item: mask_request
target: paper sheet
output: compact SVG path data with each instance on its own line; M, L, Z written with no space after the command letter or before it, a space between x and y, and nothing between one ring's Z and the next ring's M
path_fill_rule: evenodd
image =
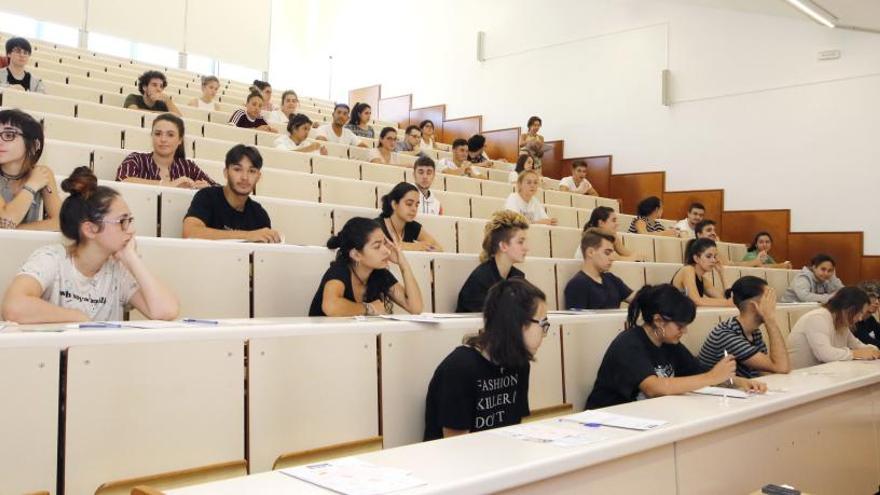
M439 323L445 320L472 318L478 318L482 315L476 314L449 314L427 313L423 313L415 315L403 314L380 315L382 318L391 320L413 322L430 323Z
M599 434L595 430L584 428L576 429L559 426L552 423L528 423L489 431L494 434L511 437L523 441L549 444L561 447L572 447L597 442L607 438Z
M645 431L667 424L667 421L636 417L617 414L594 410L589 410L562 418L562 420L575 422L587 425L592 424L627 429Z
M729 388L712 386L708 386L693 391L692 393L703 395L708 395L743 399L747 399L753 395L741 390Z
M380 495L425 485L426 482L414 476L410 472L400 469L383 467L354 458L343 458L330 461L280 470L284 474L336 492L348 495Z

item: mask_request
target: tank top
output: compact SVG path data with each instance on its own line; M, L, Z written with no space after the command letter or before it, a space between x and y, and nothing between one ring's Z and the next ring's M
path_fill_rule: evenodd
M41 191L38 191L33 200L25 216L19 224L29 223L41 220L42 208L42 196ZM15 196L12 191L9 181L6 177L0 176L0 198L1 196L6 203L11 202Z
M215 104L213 101L208 103L206 103L200 98L196 98L197 104L197 108L211 111L215 110Z

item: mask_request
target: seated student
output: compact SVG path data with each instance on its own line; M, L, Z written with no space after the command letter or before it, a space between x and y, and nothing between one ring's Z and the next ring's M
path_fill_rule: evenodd
M182 118L182 114L169 95L165 91L167 84L166 76L160 71L150 70L143 73L138 79L138 88L140 95L134 94L129 94L126 98L123 104L124 108L145 110L149 111L165 113L169 112Z
M282 103L280 108L270 112L262 114L265 120L271 124L282 126L282 127L287 125L292 117L297 114L299 103L297 94L292 90L287 90L282 93Z
M513 279L500 282L491 288L487 296L483 317L484 325L477 335L468 337L464 344L453 350L437 367L429 384L426 400L424 441L519 424L530 412L528 400L530 365L550 327L546 314L546 297L541 290L522 279Z
M437 165L439 170L444 174L460 176L466 176L474 178L485 178L485 176L475 169L471 163L467 160L468 154L468 141L458 137L452 144L452 158L444 158L439 161Z
M653 235L679 237L680 233L677 229L666 230L658 220L662 215L663 209L661 200L655 196L651 196L642 200L637 206L637 216L632 222L628 230L629 233L649 234Z
M731 382L735 388L751 391L766 392L766 385L761 382L746 379L735 376L736 365L733 356L724 357L711 369L704 368L680 341L690 323L696 318L696 308L694 303L669 284L647 285L638 291L629 307L625 329L616 336L606 351L599 369L594 387L586 402L586 409L596 409L634 401L663 396L684 394L707 386L716 386Z
M369 124L371 117L371 107L368 103L357 102L352 109L349 122L344 127L359 137L373 139L375 136L373 128Z
M391 165L395 164L393 152L395 151L397 144L397 133L395 129L391 127L385 127L381 130L377 148L370 150L369 159L370 163L375 163L380 164Z
M327 248L336 250L336 258L325 273L310 306L309 316L347 316L392 314L394 302L412 315L421 313L423 306L421 293L410 266L402 250L396 245L386 239L377 222L366 218L354 217L347 221L339 233L327 240ZM389 262L398 265L403 278L403 283L398 282L388 269Z
M715 242L710 239L702 238L689 241L686 248L685 263L683 267L677 271L672 280L672 285L678 289L698 306L721 307L734 307L733 301L724 297L723 289L718 289L714 286L712 272L718 273L721 283L721 287L726 287L723 271L717 262L717 247Z
M588 168L587 162L583 160L575 160L571 165L571 175L564 178L560 181L559 187L560 191L569 192L586 195L598 196L598 192L593 187L586 177Z
M271 100L272 96L272 87L270 83L266 81L254 80L251 87L249 88L251 92L256 92L260 94L263 100L261 108L260 115L266 114L266 116L277 109Z
M869 296L858 287L844 287L839 290L819 308L808 312L799 318L788 336L788 345L792 368L797 369L832 361L870 360L880 358L880 351L876 346L863 343L850 331L862 319L869 308Z
M25 70L33 49L30 44L25 38L17 37L7 39L5 46L6 54L8 58L8 65L0 70L0 87L19 90L45 93L45 89L41 79L29 72Z
M216 76L210 75L201 77L201 87L202 95L199 97L191 99L187 105L210 111L219 110L219 105L215 100L220 85L219 80Z
M344 127L349 119L350 109L348 105L341 103L336 103L334 110L332 123L321 126L317 129L315 139L325 141L353 146L364 147L369 147L366 143L360 140L351 130Z
M623 301L631 302L633 291L618 277L610 272L613 261L614 249L614 236L597 229L589 229L582 235L581 248L583 259L582 267L567 284L564 291L565 299L565 307L569 309L618 309Z
M396 147L396 151L403 154L413 155L417 155L421 153L421 132L418 127L419 126L411 125L406 128L404 139L398 142Z
M312 122L309 117L303 114L293 114L286 125L287 134L283 134L276 139L274 143L276 149L306 153L325 155L329 154L326 147L319 142L309 140L308 135L312 126Z
M276 243L281 242L281 235L271 228L271 222L267 213L260 204L250 198L261 176L262 158L258 150L254 147L239 144L232 147L226 154L224 176L226 183L223 187L211 187L202 189L196 193L183 221L183 238L220 239L242 239L246 241Z
M519 155L514 169L508 174L508 182L513 184L518 182L520 174L525 171L535 171L534 167L535 163L533 158L528 153Z
M390 192L382 197L382 210L380 217L376 219L386 237L404 250L419 251L435 251L442 252L443 248L415 219L418 212L420 193L415 185L404 182L400 182Z
M178 301L168 288L152 275L137 253L133 218L127 204L115 190L105 186L98 186L97 179L88 167L77 167L61 185L62 189L70 194L61 205L61 233L73 243L68 248L60 243L43 246L34 251L23 265L6 292L2 305L2 319L24 324L99 321L122 321L124 306L133 306L150 319L169 320L178 317Z
M0 229L45 230L58 230L61 201L53 172L47 166L37 165L44 149L44 134L42 125L30 115L17 109L0 110Z
M703 219L694 227L694 233L697 239L707 238L717 243L721 242L717 232L717 226L715 221L710 219ZM727 256L719 251L717 258L718 264L722 266L745 266L754 267L763 266L759 259L753 259L749 261L730 261ZM779 267L784 267L784 263L783 265Z
M786 303L801 302L813 302L826 303L833 295L837 291L843 287L843 283L835 274L836 262L830 255L820 253L813 257L809 266L805 266L795 277L783 295L781 301Z
M753 263L757 260L757 264L746 266L756 266L768 268L776 268L791 269L791 261L785 261L781 263L777 263L769 253L772 247L772 238L769 232L763 231L757 233L752 243L748 248L741 262L749 263Z
M126 157L117 169L116 181L167 186L191 189L198 189L218 185L191 160L186 159L184 143L184 121L171 113L160 114L153 122L151 135L153 151L149 153L133 152Z
M736 375L747 378L754 378L766 373L788 373L791 368L784 337L776 320L776 293L763 279L753 276L744 276L736 281L728 291L739 311L738 316L732 317L716 326L709 334L701 348L698 357L703 366L708 369L714 366L724 358L725 351L736 359ZM765 326L769 340L769 351L760 331L761 324Z
M443 215L442 206L440 200L430 189L436 176L435 172L436 166L432 158L425 155L420 155L413 164L414 182L420 194L420 203L419 214Z
M490 160L488 156L485 152L486 138L479 134L471 136L468 140L468 152L467 161L473 164L485 164Z
M263 96L258 92L253 92L248 95L244 109L239 109L232 113L229 119L228 123L240 128L255 129L268 132L279 132L267 123L261 115L261 108L263 104Z
M517 212L523 215L532 223L556 225L559 220L548 216L543 206L537 197L540 181L540 176L534 170L528 170L521 173L517 182L517 191L509 195L505 203L505 209Z
M431 120L424 120L418 125L421 132L421 140L420 149L425 150L431 150L435 148L434 125Z
M518 213L510 211L498 211L493 214L485 227L480 258L481 264L473 270L463 285L458 295L456 313L482 312L488 290L499 281L515 278L524 278L523 272L512 266L516 263L523 263L528 252L527 233L529 226L527 219Z
M679 221L674 227L681 232L687 232L695 235L695 227L704 219L705 213L705 206L699 202L692 202L689 207L686 218Z
M880 284L876 281L864 281L858 285L869 297L869 305L863 319L856 324L853 330L853 334L862 342L866 344L870 344L880 348L880 321L878 321L878 310L880 310Z
M617 261L646 261L646 256L642 254L636 254L623 245L622 239L617 231L618 227L618 217L616 211L609 207L603 206L599 206L592 210L590 218L584 226L583 231L585 232L590 229L595 229L605 233L614 237L614 248L615 252L611 258ZM574 256L575 259L583 259L583 254L579 246Z

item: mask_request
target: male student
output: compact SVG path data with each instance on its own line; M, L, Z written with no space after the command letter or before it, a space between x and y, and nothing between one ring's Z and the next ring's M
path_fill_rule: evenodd
M419 155L413 165L414 177L414 182L420 194L420 200L418 212L420 214L442 215L442 207L439 199L431 192L430 188L435 177L436 166L432 158L425 155Z
M5 46L8 63L8 65L0 69L0 87L33 92L45 93L45 88L40 78L25 70L33 49L26 38L14 37L7 40Z
M711 239L717 243L722 242L717 233L717 227L716 222L710 219L704 219L695 225L694 232L697 239L704 238ZM757 259L750 261L732 261L724 254L719 249L717 256L718 263L723 266L761 266L761 260Z
M618 277L610 272L613 261L615 236L598 229L592 228L584 232L581 242L581 250L584 258L581 269L567 284L564 291L565 299L565 307L569 309L618 309L623 301L630 302L633 297L633 291Z
M222 187L211 187L205 188L196 193L183 222L183 238L220 239L241 239L252 242L281 243L281 235L271 228L271 222L267 213L260 204L250 198L261 176L262 158L259 152L255 147L237 144L226 154L224 174L227 183Z
M417 125L411 125L406 128L404 139L397 143L395 151L399 153L411 155L417 155L421 153L421 148L420 150L422 136L421 131Z
M165 75L160 71L150 70L143 73L137 80L137 84L140 95L134 94L129 94L126 98L123 104L123 108L137 109L155 112L167 113L169 112L179 117L183 116L180 110L165 91L168 83Z
M468 141L462 138L456 138L452 144L452 158L443 158L437 164L440 173L451 175L464 176L475 178L484 178L482 174L474 168L472 163L468 161Z
M349 120L350 110L348 104L337 103L334 108L332 123L324 125L318 128L314 139L320 141L324 141L367 148L369 146L362 141L349 129L344 127Z
M571 165L571 175L562 179L559 184L560 191L594 196L598 196L598 192L593 187L591 183L586 178L588 167L587 161L582 160L575 160Z
M678 222L675 226L676 229L683 232L689 232L693 234L697 225L704 219L705 213L705 208L703 204L699 202L694 202L688 207L687 217Z

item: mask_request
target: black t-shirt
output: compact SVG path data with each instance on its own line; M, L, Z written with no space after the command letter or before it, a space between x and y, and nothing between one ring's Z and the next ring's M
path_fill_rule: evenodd
M695 375L707 371L683 344L663 344L658 348L651 340L640 325L622 331L613 341L607 350L599 369L593 390L587 399L586 408L591 409L606 407L647 398L639 389L640 383L651 375L662 377L678 377Z
M872 314L862 321L857 323L853 332L856 337L862 342L866 344L874 345L880 348L880 323Z
M230 206L224 195L224 188L219 186L202 188L194 196L186 217L194 217L203 221L208 228L223 230L232 230L251 231L263 228L271 228L271 222L267 213L259 203L248 198L243 211L239 211Z
M503 280L501 276L494 258L493 258L477 266L466 280L459 293L456 310L457 313L461 313L482 312L489 289L495 284ZM512 266L507 278L525 278L523 272Z
M29 72L25 72L25 74L22 79L16 79L13 75L11 70L7 70L7 83L10 85L19 85L26 91L30 91L31 78L31 74Z
M417 241L422 228L421 224L415 221L411 221L406 223L403 230L403 238L400 242L413 242ZM386 238L387 238L393 242L395 240L389 231L385 222L385 218L380 217L375 219L375 220L380 226Z
M133 94L129 94L126 98L123 105L124 108L128 108L132 105L134 105L139 109L160 112L168 112L169 110L167 104L162 101L155 101L152 107L148 106L146 103L143 95Z
M459 346L448 355L436 369L429 385L426 401L424 441L443 438L443 427L473 432L519 424L522 418L529 415L528 392L530 365L520 368L505 368L490 362L477 349L467 346Z
M322 307L324 288L329 280L340 280L344 286L344 298L356 302L352 284L352 274L348 264L333 261L323 276L317 291L310 306L309 316L327 316L323 311ZM388 269L372 270L366 282L367 287L362 301L367 303L386 298L397 281L393 274Z
M565 301L565 307L569 309L619 309L621 303L633 292L619 277L609 272L601 273L602 283L598 283L582 271L578 271L567 284L564 291Z

